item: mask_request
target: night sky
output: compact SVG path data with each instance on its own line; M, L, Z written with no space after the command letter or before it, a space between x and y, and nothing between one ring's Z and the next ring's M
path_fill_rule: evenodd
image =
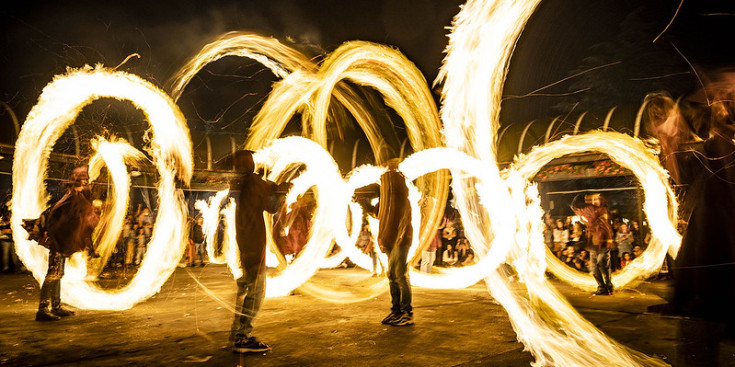
M359 1L314 0L234 1L179 2L149 1L120 2L92 1L19 3L1 10L0 67L0 101L7 103L23 121L45 84L67 68L99 63L113 68L134 52L140 54L140 59L131 59L119 69L137 74L162 86L182 64L205 44L226 31L247 30L275 37L297 47L307 54L319 58L349 40L367 40L397 47L415 63L431 84L442 61L448 27L462 2L453 0ZM506 87L502 115L502 123L523 122L569 112L570 106L580 103L577 108L602 109L617 105L637 106L648 91L666 90L675 95L689 94L698 88L699 82L684 58L688 59L703 79L735 62L735 53L731 44L735 37L735 6L733 2L685 1L671 27L653 44L653 39L664 29L676 11L679 1L631 1L545 0L531 19L514 54ZM189 88L180 102L193 130L220 131L243 131L274 80L256 64L240 60L224 60L207 68ZM538 91L536 95L517 98L578 72L605 64L614 64ZM3 110L0 114L0 141L8 143L12 130L8 114ZM223 110L246 94L233 113L223 115Z

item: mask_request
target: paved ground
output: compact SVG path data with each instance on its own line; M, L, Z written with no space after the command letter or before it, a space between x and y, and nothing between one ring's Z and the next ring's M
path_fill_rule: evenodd
M74 317L53 323L33 322L39 287L29 275L0 275L0 365L103 366L133 365L283 366L529 366L533 359L517 341L505 311L492 300L482 284L463 290L431 290L414 288L415 326L404 328L387 327L380 324L389 307L389 296L385 294L365 302L350 304L334 304L301 295L266 300L256 323L256 334L274 348L271 353L242 358L230 352L226 345L232 314L213 298L205 294L191 277L196 276L218 297L230 304L234 298L235 285L223 266L208 266L204 268L178 269L157 296L127 311L109 312L79 310ZM663 303L671 284L660 282L644 282L634 291L623 291L609 297L593 297L583 292L558 284L562 291L585 317L619 342L650 355L658 355L677 366L735 366L735 340L718 340L717 328L702 321L646 313L647 306ZM351 269L320 271L315 280L321 282L352 284L367 276L367 272ZM114 284L120 281L113 278L104 282Z

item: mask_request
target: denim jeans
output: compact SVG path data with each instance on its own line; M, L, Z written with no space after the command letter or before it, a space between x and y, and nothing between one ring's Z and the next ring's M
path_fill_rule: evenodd
M236 307L237 313L234 318L233 324L231 329L230 340L233 341L250 337L253 329L252 322L261 307L265 295L266 281L266 276L265 261L259 268L253 267L244 269L244 275L236 280L238 288L236 299Z
M206 254L206 249L205 242L200 242L202 243L194 243L196 253L199 259L200 263L201 265L202 263L203 265Z
M407 263L407 258L410 242L410 237L407 242L404 238L403 243L399 243L387 251L388 259L388 274L389 286L392 304L391 308L393 312L412 312L412 294L408 272Z
M59 253L54 251L50 251L49 254L47 273L41 286L40 295L39 309L46 309L50 304L52 308L59 308L61 303L60 294L60 283L64 273L65 261L65 257Z
M0 248L2 252L2 270L5 271L9 270L12 268L15 270L20 269L21 265L14 248L14 243L9 240L2 239L4 240L0 240Z
M590 258L593 275L598 285L598 290L607 291L611 292L613 290L613 286L611 282L611 259L610 254L611 250L607 248L603 248L598 250L590 250Z

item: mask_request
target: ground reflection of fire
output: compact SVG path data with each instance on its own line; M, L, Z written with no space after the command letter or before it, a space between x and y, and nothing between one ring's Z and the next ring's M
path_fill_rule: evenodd
M416 286L460 288L484 278L491 295L504 306L520 339L541 365L663 365L661 361L630 350L614 342L581 317L543 276L547 268L545 247L541 235L541 213L537 190L528 182L543 165L557 156L593 149L609 154L614 161L636 173L645 191L645 208L655 239L645 254L615 279L620 288L659 266L667 250L675 256L680 238L674 229L676 204L665 173L654 156L640 141L619 134L596 132L569 138L539 147L505 171L499 172L494 152L502 88L513 47L527 21L540 0L514 1L509 0L481 1L470 0L456 17L440 79L444 81L442 112L443 130L427 84L414 65L394 49L364 42L347 42L317 66L299 53L271 39L249 34L228 34L201 50L174 79L172 94L177 99L190 79L205 65L230 54L258 60L280 78L251 128L248 148L258 150L256 160L276 182L295 165L305 166L287 197L287 205L309 190L314 192L315 205L310 234L302 252L268 281L268 296L284 295L302 284L308 293L336 302L362 300L386 288L377 281L363 295L306 283L322 265L334 240L342 248L336 259L350 258L362 267L371 268L370 259L355 247L359 226L345 227L349 215L352 223L361 223L362 211L352 200L354 189L377 181L383 169L371 166L358 167L345 181L327 150L326 125L332 96L354 116L370 141L379 164L386 159L380 147L382 140L369 113L350 90L338 82L344 79L376 89L407 124L409 139L416 152L400 165L410 181L418 179L418 188L412 186L415 239L411 250L414 255L431 241L448 189L445 174L435 172L443 168L453 171L453 188L471 245L480 260L476 264L431 275L412 273ZM183 229L186 215L175 178L188 183L192 173L191 145L183 116L171 98L146 81L119 71L97 68L72 71L49 84L28 117L18 139L13 176L13 229L20 257L39 281L44 277L46 251L30 242L20 225L22 219L36 217L46 207L43 182L50 148L86 104L106 96L129 100L145 112L153 131L150 153L159 172L159 213L148 253L136 277L123 289L103 292L87 279L86 259L78 256L70 262L64 288L64 300L77 307L95 309L126 309L156 293L174 269L184 250ZM228 223L223 254L218 256L208 247L212 261L227 264L235 277L242 275L234 242L234 205L222 191L210 203L197 204L204 215L208 238L213 239L220 217L220 207L225 203L224 220ZM296 137L277 139L295 112L301 111L308 139ZM126 207L113 205L110 222L97 236L106 240L119 234ZM551 261L549 270L582 289L590 288L590 277L563 272ZM126 174L121 157L99 151L113 178ZM512 280L497 269L502 262L512 265L524 287L511 284ZM422 217L418 204L422 193L435 201Z

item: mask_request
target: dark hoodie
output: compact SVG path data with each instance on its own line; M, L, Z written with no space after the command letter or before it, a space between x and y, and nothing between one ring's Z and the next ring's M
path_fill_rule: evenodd
M254 164L251 151L240 151L235 156L235 166L242 175L239 184L240 192L236 215L236 239L239 247L241 264L245 269L253 267L258 269L265 260L266 232L263 211L275 212L268 201L275 195L277 185L273 182L262 179L259 175L254 173Z

